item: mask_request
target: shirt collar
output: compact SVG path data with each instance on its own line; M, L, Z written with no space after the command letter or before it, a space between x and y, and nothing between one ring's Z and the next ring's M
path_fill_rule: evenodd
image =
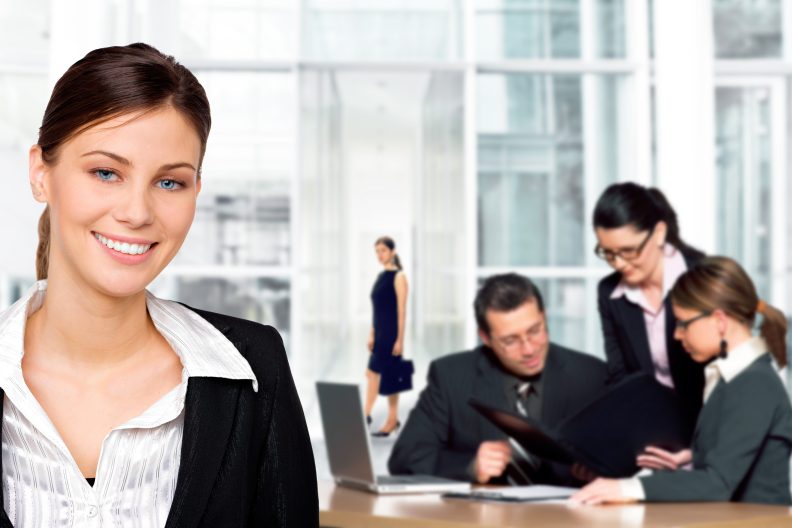
M663 254L663 298L665 298L679 277L688 269L683 256L680 251L670 244L665 244ZM648 305L642 292L639 286L630 285L622 279L611 294L609 298L614 299L624 296L630 301L641 306Z
M193 311L176 302L160 299L147 291L146 296L147 309L156 328L179 357L183 366L184 378L197 377L209 377L252 381L253 390L258 391L258 382L247 361L230 341L216 328ZM42 280L35 283L17 302L0 314L0 387L4 387L13 376L21 375L21 360L24 353L24 337L27 318L42 306L46 292L47 280Z
M718 358L706 366L705 370L711 371L716 370L724 381L728 383L736 377L752 364L758 358L767 353L767 346L765 342L761 337L756 336L749 339L734 349L728 352L727 358Z

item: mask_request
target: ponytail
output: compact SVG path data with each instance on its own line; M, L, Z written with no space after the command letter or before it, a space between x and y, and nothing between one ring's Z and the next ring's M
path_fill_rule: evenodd
M758 305L757 312L762 314L763 318L760 328L760 334L765 341L769 351L773 356L779 368L781 368L787 365L787 351L786 340L788 325L785 315L775 307L768 305L763 301L759 301Z
M661 221L665 223L667 227L666 241L688 256L699 257L705 256L702 252L686 244L681 238L676 213L662 192L656 188L648 188L632 182L625 182L610 185L606 188L596 203L592 218L594 228L613 229L631 225L639 231L650 231Z
M679 250L688 255L700 258L704 256L703 252L687 244L682 240L678 223L677 214L663 193L657 188L653 187L647 189L648 195L655 205L661 212L662 220L667 227L666 241Z
M38 231L39 241L36 253L36 270L37 280L47 279L48 275L49 254L50 244L50 216L49 207L46 206L40 217L38 225Z
M701 259L677 279L669 294L672 304L701 312L710 312L720 309L733 318L750 328L754 326L757 314L761 314L763 318L760 328L760 333L766 344L767 348L780 368L787 365L787 351L786 346L787 322L785 315L781 311L759 299L753 282L743 268L731 258L718 256Z
M396 247L395 241L390 237L386 236L382 236L376 240L374 246L383 245L392 251L395 251ZM398 254L394 253L392 263L396 266L398 270L402 270L403 268L400 260Z

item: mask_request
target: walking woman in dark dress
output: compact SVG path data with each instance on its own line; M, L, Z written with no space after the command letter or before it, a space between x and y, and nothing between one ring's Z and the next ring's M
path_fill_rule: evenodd
M593 225L597 239L596 254L613 268L614 272L601 280L598 287L598 298L610 383L614 383L634 372L651 373L658 382L675 390L685 404L692 426L701 407L704 379L702 365L694 362L673 337L676 321L667 295L678 278L705 255L684 243L680 236L676 213L660 190L629 182L610 185L598 199L593 215Z
M375 243L376 256L384 269L379 275L372 289L371 296L373 311L373 320L367 347L371 353L366 374L368 383L367 388L365 410L368 422L371 423L371 413L379 393L388 397L388 417L382 428L373 436L387 436L401 426L398 420L398 393L391 394L383 393L380 387L381 375L388 375L390 369L395 368L403 352L403 348L408 290L408 284L395 248L395 243L390 237L381 237Z

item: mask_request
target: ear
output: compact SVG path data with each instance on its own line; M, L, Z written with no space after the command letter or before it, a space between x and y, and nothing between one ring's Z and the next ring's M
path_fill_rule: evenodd
M654 231L654 235L658 241L658 246L662 247L665 243L667 234L667 224L661 220L656 225Z
M478 333L479 337L484 345L490 347L491 343L490 337L489 336L484 330L480 329L479 328Z
M48 202L48 193L49 167L43 159L42 148L38 145L33 145L29 151L29 179L34 199L42 204Z
M727 333L729 321L727 316L725 312L720 309L714 310L712 315L715 319L718 331L721 336L723 336Z
M202 178L198 177L196 180L196 187L195 185L196 191L195 193L197 198L202 188Z

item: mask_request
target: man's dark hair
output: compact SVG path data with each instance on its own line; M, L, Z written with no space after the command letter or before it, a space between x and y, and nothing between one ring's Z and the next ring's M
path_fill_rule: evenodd
M502 312L507 312L515 309L530 301L535 301L540 312L544 312L544 303L540 292L534 283L526 277L515 273L509 273L492 276L486 279L477 294L474 303L474 312L479 329L489 335L490 329L486 317L487 310Z

